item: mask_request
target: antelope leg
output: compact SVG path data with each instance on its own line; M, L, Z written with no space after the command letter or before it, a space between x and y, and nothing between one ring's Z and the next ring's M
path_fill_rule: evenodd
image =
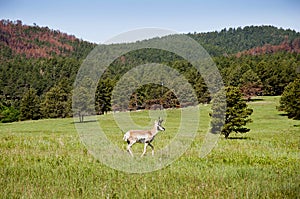
M141 156L142 158L146 152L146 150L148 143L145 143L144 146L144 150Z

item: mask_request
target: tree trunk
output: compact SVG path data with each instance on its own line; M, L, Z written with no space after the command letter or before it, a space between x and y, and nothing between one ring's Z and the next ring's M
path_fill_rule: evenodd
M80 114L80 112L77 114L79 115L79 119L80 123L83 122L83 115Z
M229 139L228 138L230 134L229 133L225 133L225 139Z

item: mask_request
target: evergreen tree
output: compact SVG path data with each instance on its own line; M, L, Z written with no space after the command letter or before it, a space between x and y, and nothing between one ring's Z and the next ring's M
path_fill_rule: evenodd
M213 118L211 122L212 130L213 133L217 133L221 131L221 133L225 136L226 140L232 132L241 133L245 133L251 130L245 127L247 123L253 121L248 117L252 114L253 110L249 108L246 103L242 98L242 94L238 88L234 87L225 87L226 99L226 104L221 98L220 92L216 94L213 101L212 110L212 114ZM222 115L226 116L225 117L225 123L222 122Z
M87 88L85 87L80 87L75 90L74 89L73 99L72 104L73 102L73 112L78 115L80 122L84 122L84 116L88 115L92 113L94 109L92 101L93 96L90 96L90 94Z
M25 120L34 119L32 120L40 119L41 115L40 110L40 100L36 93L36 90L32 88L30 88L23 96L21 100L20 109L20 120Z
M247 71L241 76L240 83L241 93L242 91L243 95L249 99L254 96L259 95L262 93L262 88L263 86L261 81L257 74L252 70L250 69Z
M78 115L80 122L84 122L84 116L92 114L95 110L95 94L92 92L94 87L93 81L89 78L83 78L81 85L76 87L73 91L72 104L73 115Z
M100 80L96 91L95 97L96 99L95 103L97 114L102 114L107 112L111 110L111 98L113 87L113 80L106 78L108 79Z
M285 111L288 115L289 118L296 119L300 119L300 78L298 78L292 82L287 86L285 88L282 96L280 100L280 105L278 108L278 110Z
M41 109L43 113L43 116L47 118L59 118L57 117L64 118L70 116L71 116L71 89L66 79L63 79L59 84L53 87L46 93L45 98L42 103L41 105L42 105Z
M19 117L19 111L12 106L6 106L1 103L0 104L0 122L4 123L18 121Z

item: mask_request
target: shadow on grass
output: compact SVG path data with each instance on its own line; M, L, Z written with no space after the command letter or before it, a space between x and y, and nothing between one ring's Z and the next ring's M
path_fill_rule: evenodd
M98 122L98 120L88 120L86 121L82 121L84 122L76 121L70 123L72 124L79 123L83 123L81 124L86 123Z
M279 116L288 117L288 114L286 113L282 113L278 114Z
M288 117L290 116L286 113L281 113L277 115L284 117L287 117L292 120L297 121L299 121L300 119L300 118L298 119L299 118L294 118ZM300 125L298 124L292 126L296 127L300 127Z
M247 137L229 137L226 139L231 140L250 140L253 138Z
M253 98L255 99L252 98L247 100L249 102L257 102L264 101L264 99L258 98Z

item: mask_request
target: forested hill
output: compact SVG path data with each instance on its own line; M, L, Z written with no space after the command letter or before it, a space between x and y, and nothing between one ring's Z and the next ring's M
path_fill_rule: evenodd
M293 43L299 43L300 33L293 30L288 29L286 30L272 26L247 26L243 28L234 28L224 29L220 31L217 31L205 33L188 33L187 35L199 42L210 54L212 56L235 54L244 51L252 49L258 47L262 47L267 45L270 49L271 47L280 45L284 44L292 47ZM274 52L277 51L281 48L275 48ZM294 45L298 50L299 53L299 46ZM281 49L284 50L293 51L288 49ZM268 52L262 50L259 52Z
M8 59L17 56L22 56L28 58L47 58L57 56L79 58L83 58L97 45L77 38L75 36L60 32L59 30L53 30L46 27L40 27L36 25L31 26L22 24L20 20L15 21L5 20L0 20L0 59ZM260 54L281 51L300 52L300 33L289 29L285 30L281 28L277 28L273 26L247 26L243 28L231 28L218 31L203 33L190 33L186 34L197 41L213 56L227 55L240 53L247 54Z
M23 25L21 20L14 21L6 20L0 20L0 55L2 59L8 59L17 56L23 56L27 58L40 58L42 57L47 58L55 56L65 56L79 58L85 57L93 48L95 44L81 40L72 35L70 35L63 33L58 30L52 30L47 27L40 27L36 25L33 26Z
M47 118L67 117L73 114L71 107L73 84L78 70L83 60L96 45L79 39L74 36L44 27L23 25L21 21L1 20L0 26L0 122L10 122L20 120ZM299 76L300 56L300 33L290 30L279 29L272 26L251 26L237 29L231 28L213 32L186 34L201 44L212 56L222 76L225 85L239 87L246 98L257 95L281 95L285 87ZM165 64L175 69L185 77L193 87L196 93L199 103L209 103L211 99L206 83L202 77L191 64L170 52L156 49L140 49L123 55L111 63L99 81L95 95L95 111L100 114L112 110L111 97L113 89L121 77L135 66L147 63L160 63ZM120 107L113 107L122 110L154 107L158 104L166 108L179 107L178 101L172 90L160 85L152 84L143 86L132 94L130 104L124 104ZM123 47L128 44L117 44Z

